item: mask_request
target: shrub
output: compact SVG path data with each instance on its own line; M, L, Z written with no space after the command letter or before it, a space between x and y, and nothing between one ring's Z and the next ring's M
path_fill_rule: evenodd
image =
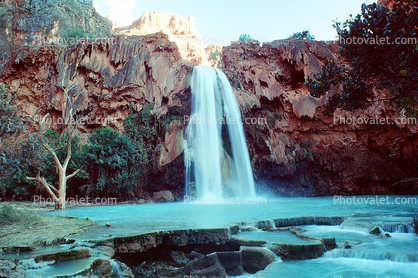
M315 38L316 37L312 35L309 30L305 30L303 31L294 33L288 38L292 38L304 40L314 40Z
M74 44L81 39L86 38L93 39L97 37L94 34L90 33L86 33L82 28L78 27L73 27L66 32L63 37L68 44Z
M242 34L239 36L239 40L242 42L245 42L249 40L252 40L252 37L248 34Z

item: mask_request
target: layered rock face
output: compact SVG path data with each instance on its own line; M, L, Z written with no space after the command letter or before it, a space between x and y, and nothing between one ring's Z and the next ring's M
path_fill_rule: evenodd
M98 14L93 7L91 0L33 0L29 1L17 0L10 0L0 3L0 66L20 45L41 45L55 43L66 43L67 35L72 31L82 31L91 37L100 39L116 34L113 30L111 21Z
M194 24L194 19L191 17L186 18L172 13L162 12L145 12L141 17L141 18L133 22L130 26L118 28L114 29L122 34L131 35L141 35L154 33L160 31L168 35L170 40L176 43L183 59L194 63L203 65L207 64L207 58L202 38L199 34Z
M399 188L391 186L394 182L414 175L417 170L415 166L417 145L416 127L395 124L394 119L400 116L387 106L377 106L363 112L352 113L337 111L332 116L324 116L322 106L328 100L312 98L303 82L319 71L326 60L332 60L338 63L337 45L322 42L295 40L281 40L261 45L256 41L234 43L230 46L223 49L223 60L225 64L225 72L231 81L247 122L244 126L254 171L258 181L258 187L262 188L265 180L266 187L277 193L306 195L398 193ZM385 118L389 120L387 124L367 124L366 120ZM414 185L404 184L410 191Z
M112 43L104 43L76 44L68 47L52 46L25 46L11 56L8 62L0 72L0 80L7 85L9 92L17 95L16 104L23 115L35 115L41 117L46 114L51 114L45 124L51 128L59 131L64 128L62 120L70 108L63 91L72 87L69 94L76 109L77 127L82 134L88 134L98 127L109 126L123 132L123 122L132 110L138 111L148 104L154 103L153 113L160 115L167 113L169 107L176 107L184 114L190 114L190 90L188 86L188 77L193 69L181 59L176 44L169 41L167 35L160 33L138 37L119 37ZM156 191L168 189L180 195L183 189L183 161L181 156L183 149L183 123L179 119L169 122L166 134L160 134L160 147L154 152L156 164L160 172L155 174L159 177L152 185ZM37 128L29 120L28 130L32 132ZM171 165L173 173L163 167L174 161Z

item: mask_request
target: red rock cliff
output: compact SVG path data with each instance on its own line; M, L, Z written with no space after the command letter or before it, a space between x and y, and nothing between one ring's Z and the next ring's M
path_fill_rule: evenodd
M303 82L317 72L326 60L338 61L338 46L324 42L295 40L281 40L261 45L256 41L234 43L230 46L223 49L223 58L226 73L231 81L244 113L244 117L257 119L258 124L245 124L245 129L254 171L259 181L266 181L275 192L308 195L349 194L368 194L396 192L401 189L392 187L393 182L415 175L417 168L410 163L416 163L417 136L415 127L394 124L394 119L399 116L389 107L378 107L362 112L351 113L338 111L329 117L323 115L321 106L326 102L326 98L320 99L312 98ZM366 119L388 117L389 124L378 125L366 124L344 124L343 121L361 117Z

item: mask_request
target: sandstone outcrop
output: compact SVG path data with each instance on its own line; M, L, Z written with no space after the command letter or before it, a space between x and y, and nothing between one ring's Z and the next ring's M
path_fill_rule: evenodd
M117 28L115 30L122 34L131 35L141 35L150 34L158 32L162 32L168 35L170 41L172 41L176 43L179 49L182 58L193 63L202 65L207 64L207 57L202 37L199 35L194 23L194 19L191 17L188 18L171 13L165 12L145 12L139 19L133 22L130 26Z

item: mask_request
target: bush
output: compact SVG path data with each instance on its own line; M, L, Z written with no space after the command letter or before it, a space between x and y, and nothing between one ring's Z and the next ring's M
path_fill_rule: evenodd
M27 224L35 222L37 222L38 218L36 214L32 211L28 210L21 210L17 209L12 206L7 204L7 205L2 206L0 209L0 224L3 225L10 225L16 223L20 223Z
M309 30L304 30L304 31L293 33L289 38L299 39L304 40L314 40L315 38L315 36L311 35Z
M248 34L242 34L239 36L239 40L242 42L245 42L249 40L252 40L252 37Z
M96 36L94 34L90 33L86 33L82 28L78 27L73 27L66 32L63 37L68 44L74 44L81 39L85 38L94 39Z
M96 196L127 198L133 195L133 192L137 185L137 181L141 178L140 171L138 168L139 161L141 161L141 154L129 137L118 132L108 127L103 127L94 130L89 139L89 143L84 147L83 156L85 159L85 167L88 174L89 182L86 189L88 195L94 194Z

